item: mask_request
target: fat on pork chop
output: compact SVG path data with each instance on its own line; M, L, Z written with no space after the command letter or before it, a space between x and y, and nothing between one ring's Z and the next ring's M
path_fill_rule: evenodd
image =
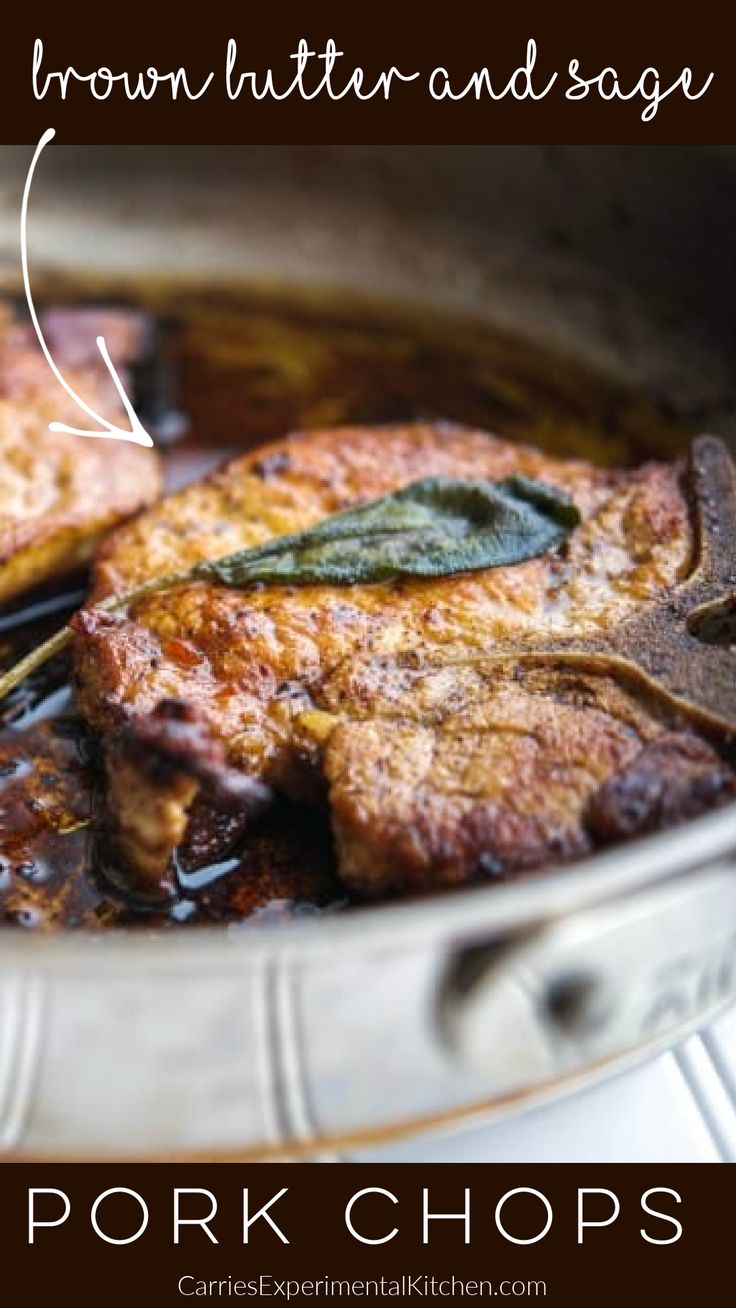
M108 538L97 555L90 604L75 618L74 680L80 710L103 738L108 770L108 829L122 875L136 894L154 901L171 892L173 850L185 845L192 804L259 812L273 790L329 810L341 879L360 894L378 895L527 873L697 813L733 795L735 782L728 756L736 714L736 658L727 644L704 644L688 629L688 615L722 594L725 566L732 571L734 475L726 449L716 438L699 438L688 462L650 463L632 471L598 468L583 460L559 460L479 431L440 424L310 431L247 454L204 481L172 496ZM94 609L97 601L141 581L268 540L431 475L499 479L515 472L568 492L581 512L581 524L561 547L521 564L427 580L411 578L374 584L228 588L204 580L176 585L111 614Z

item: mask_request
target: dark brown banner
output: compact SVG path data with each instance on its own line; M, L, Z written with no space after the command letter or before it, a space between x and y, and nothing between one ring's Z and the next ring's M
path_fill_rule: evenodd
M727 6L703 3L686 18L664 6L482 5L461 0L449 9L378 3L363 8L314 3L293 8L248 8L214 3L197 12L144 5L136 1L113 15L89 6L23 12L4 36L0 101L5 142L30 143L53 125L60 141L72 143L275 142L303 143L468 142L733 142L736 123L731 16Z
M727 1300L734 1190L734 1170L709 1166L530 1166L456 1165L330 1166L325 1165L95 1166L6 1166L0 1178L5 1301L39 1303L52 1294L80 1304L149 1302L161 1305L258 1299L300 1303L305 1300L487 1298L542 1299L551 1305L675 1302L721 1302Z

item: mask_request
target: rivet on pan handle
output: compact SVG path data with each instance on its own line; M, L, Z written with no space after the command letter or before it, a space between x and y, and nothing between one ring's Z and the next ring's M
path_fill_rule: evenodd
M436 1013L441 1037L454 1058L508 1086L531 1083L671 1040L704 1022L736 995L736 864L720 864L650 888L640 894L544 926L515 942L468 945L453 956L442 980Z

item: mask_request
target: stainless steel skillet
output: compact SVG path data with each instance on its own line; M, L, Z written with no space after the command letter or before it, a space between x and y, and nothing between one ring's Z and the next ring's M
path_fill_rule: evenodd
M728 809L666 834L526 882L243 933L213 930L171 937L38 938L7 931L0 942L0 1148L32 1156L295 1156L349 1141L374 1139L561 1092L676 1038L733 998L736 991L736 812ZM32 252L37 269L50 273L207 279L336 289L474 314L528 339L574 353L667 401L686 426L734 435L736 155L710 149L356 148L84 152L54 147L34 197ZM0 151L0 275L9 288L18 286L16 218L28 151Z

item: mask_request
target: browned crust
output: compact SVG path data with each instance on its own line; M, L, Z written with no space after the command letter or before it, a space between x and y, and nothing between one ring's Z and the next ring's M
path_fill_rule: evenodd
M153 502L162 487L157 453L125 441L87 438L48 431L49 421L56 420L83 427L92 425L55 380L34 340L7 315L0 312L0 604L30 587L87 563L105 532ZM72 357L86 365L64 370L69 382L92 406L112 419L124 421L119 402L99 360L94 367L73 332L74 316L71 312L58 329L62 364L64 329L74 347ZM124 320L110 346L125 358L131 346L130 332L124 332L125 315L108 314L106 332Z

